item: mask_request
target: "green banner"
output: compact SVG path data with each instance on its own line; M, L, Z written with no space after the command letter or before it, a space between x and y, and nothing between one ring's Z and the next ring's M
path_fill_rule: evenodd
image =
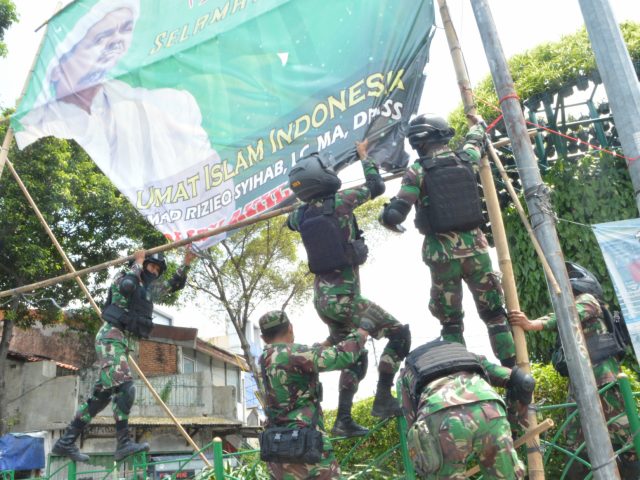
M276 206L293 194L287 187L287 172L298 159L311 152L326 150L334 156L337 170L355 159L355 141L370 138L371 154L386 171L406 167L403 129L419 100L434 20L433 0L171 0L76 0L49 22L45 40L25 96L11 120L20 149L48 135L76 140L148 221L173 241L243 219Z

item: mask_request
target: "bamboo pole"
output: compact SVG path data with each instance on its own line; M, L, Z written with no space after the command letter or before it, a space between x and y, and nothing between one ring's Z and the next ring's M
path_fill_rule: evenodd
M133 358L129 355L128 357L130 364L145 384L155 399L174 423L181 434L189 444L198 454L208 467L212 467L211 462L206 457L199 447L182 426L177 418L173 414L169 408L161 398L139 367Z
M480 162L480 174L495 245L498 255L500 269L503 275L502 283L505 294L506 305L508 310L520 310L519 302L506 235L490 166L487 158L483 157ZM464 107L466 114L476 114L476 109L471 92L470 82L467 73L461 48L449 12L446 0L438 0L441 15ZM545 476L542 456L539 447L539 438L535 434L527 443L529 475L531 480L543 480ZM528 353L524 331L518 327L512 328L516 352L516 359L518 366L528 373L530 372ZM535 411L530 411L528 416L530 428L534 430L537 426L537 419Z
M38 219L63 260L67 269L72 273L76 272L74 267L33 199L9 159L7 157L6 164L27 200L34 211ZM132 366L138 375L149 389L152 395L175 424L179 431L196 452L201 450L189 435L184 429L168 407L162 400L130 354L128 358ZM101 317L101 311L84 283L80 277L76 275L75 279L78 284L96 313ZM212 466L202 452L198 452L200 456L207 465Z
M251 218L195 235L191 237L159 246L146 250L148 254L162 252L180 247L215 235L237 229L293 211L296 206L290 205ZM119 265L134 259L134 254L126 256L70 273L62 275L16 288L0 292L0 298L17 294L24 293L56 284L84 275L102 270L110 267Z
M503 165L496 152L493 146L490 143L488 150L491 157L499 172L507 190L513 202L517 212L528 234L549 281L551 287L556 294L560 294L560 288L543 251L537 239L521 203L505 170Z
M610 437L597 392L596 384L588 355L584 347L585 342L557 234L548 191L544 186L527 131L526 124L491 11L487 0L473 0L471 4L498 97L508 135L512 140L512 146L523 187L529 194L525 196L531 217L536 219L535 228L536 234L559 283L561 294L555 294L552 290L550 295L558 323L558 329L566 355L572 385L590 458L594 480L620 478L617 468Z
M520 437L514 442L514 448L518 448L527 442L531 438L538 436L555 425L552 419L548 418L542 422L535 427L528 430ZM469 478L470 477L476 474L481 470L478 464L465 472L465 477Z

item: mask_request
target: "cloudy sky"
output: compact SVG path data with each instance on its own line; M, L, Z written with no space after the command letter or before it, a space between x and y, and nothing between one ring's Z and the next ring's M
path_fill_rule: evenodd
M370 245L371 258L361 271L363 294L412 327L414 347L438 335L440 325L427 311L430 284L428 269L420 260L421 237L408 221L408 232L402 235L389 235ZM490 3L504 52L508 56L522 52L544 42L557 41L564 35L573 33L584 25L577 0L539 0L535 2L520 0L495 0ZM8 58L0 60L0 107L13 106L20 93L41 36L33 31L53 13L55 1L47 0L15 0L20 17L19 23L10 29L5 37L9 50ZM460 103L459 93L441 21L437 13L437 28L430 52L430 61L426 69L427 78L419 112L433 113L445 116ZM490 73L469 0L449 0L451 15L466 59L471 83L475 84ZM311 343L326 338L326 328L315 314L312 305L291 313L299 342ZM465 335L469 349L492 357L485 328L475 313L470 294L465 292L466 328ZM212 321L207 311L192 309L174 312L177 325L198 327L203 338L221 334L219 324ZM640 23L640 9L636 0L611 0L611 4L618 21L632 20ZM325 407L332 408L337 404L337 373L323 374L325 389ZM357 397L362 398L373 394L376 380L375 361L372 354L369 374L362 384ZM387 185L387 196L393 196L399 186L397 182ZM376 349L379 354L383 347L383 342L377 342ZM273 307L265 305L258 313ZM358 177L359 172L352 171L350 175Z

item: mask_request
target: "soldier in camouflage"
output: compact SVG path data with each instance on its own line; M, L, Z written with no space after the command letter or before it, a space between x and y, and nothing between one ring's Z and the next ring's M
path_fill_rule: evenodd
M290 185L295 194L306 203L290 214L287 224L292 230L300 232L309 258L310 270L315 273L314 290L314 305L319 315L329 328L330 335L324 344L334 345L345 339L355 327L364 328L375 340L385 337L389 340L382 353L378 366L379 378L371 415L385 418L401 414L400 406L391 393L394 377L410 348L410 333L408 325L403 325L390 314L374 303L361 295L360 288L359 266L366 260L366 248L353 212L359 206L383 193L385 186L376 165L367 155L368 141L356 144L366 180L366 185L337 192L341 181L331 169L325 167L321 158L316 154L300 161L290 173ZM367 368L367 355L363 356L356 364L344 370L340 377L339 402L336 422L332 430L333 435L346 436L364 435L368 430L353 421L351 414L352 402L360 381L364 378ZM344 264L328 263L338 257L338 253L326 245L343 241L348 249L358 244L365 252L358 260ZM314 211L322 212L329 205L328 215L336 222L336 229L331 231L331 225L320 227L316 234L305 235L305 228L310 225L309 214ZM330 232L325 237L322 232Z
M293 327L284 311L272 311L263 315L259 321L262 337L266 344L260 360L260 365L265 381L267 426L276 427L301 428L314 425L320 431L325 432L324 420L320 404L322 391L319 376L320 372L340 370L350 367L367 353L364 347L368 333L362 329L354 330L333 346L325 346L319 345L312 347L294 343ZM310 479L323 480L340 478L340 470L330 442L325 434L324 440L322 460L316 465L300 464L268 463L272 478L278 480L291 480Z
M484 357L472 354L461 344L438 339L417 348L408 355L400 377L403 411L408 423L407 444L416 472L420 478L435 480L463 480L470 460L474 457L478 462L484 479L523 479L525 471L514 447L504 399L491 386L506 387L508 402L521 404L521 411L530 403L535 382L531 376L523 373L517 367L513 370L489 363Z
M603 290L601 286L593 274L577 264L566 262L567 269L575 298L575 303L583 333L586 341L608 332L604 318ZM621 415L608 425L614 450L618 449L632 441L628 420L625 413L623 400L619 388L615 385L600 396L604 414L607 421ZM508 317L512 325L521 327L526 331L557 331L557 320L555 314L551 313L531 321L522 311L511 311ZM600 388L616 380L617 375L621 372L619 361L614 355L592 365L596 385ZM631 451L618 456L618 464L622 479L640 479L640 465L635 454ZM579 419L575 417L567 427L565 433L568 444L575 449L584 441ZM586 466L574 461L567 477L573 479L583 479L588 473ZM573 401L573 396L570 391L568 400Z
M114 321L114 312L119 312L121 319L130 318L140 311L134 309L134 301L138 307L140 297L149 309L147 319L150 328L153 305L152 301L179 290L185 286L187 273L195 254L188 250L184 259L184 263L169 281L161 282L156 281L166 269L166 264L163 254L146 255L143 250L135 252L135 259L128 269L121 271L112 283L103 313L104 324L96 335L95 347L99 369L99 375L90 398L78 408L74 418L52 449L53 454L67 457L75 461L88 462L89 456L81 453L75 443L86 425L111 402L116 426L117 447L113 457L118 461L132 454L142 451L148 451L149 447L147 443L135 443L130 439L128 425L128 416L135 398L135 390L128 360L128 355L134 348L134 343L139 336L130 331L131 323L123 320L119 322Z
M411 121L407 137L420 158L408 168L404 175L399 193L386 205L380 217L381 225L400 234L405 230L400 224L405 220L412 206L416 206L416 225L425 236L422 249L422 258L431 271L431 288L429 310L441 322L441 335L446 339L464 344L463 332L462 279L466 283L473 296L479 316L487 326L493 352L503 365L509 367L515 366L515 345L506 317L502 287L498 276L493 270L488 251L488 243L479 226L483 221L475 177L471 172L471 182L466 181L466 191L457 185L449 185L453 196L449 201L457 201L457 207L447 212L448 204L442 207L451 219L460 218L469 212L468 204L477 205L476 221L464 226L452 226L451 231L439 231L426 220L418 221L430 215L429 208L436 208L431 201L426 186L426 172L423 162L430 161L432 165L457 159L458 165L470 165L478 163L485 151L485 136L482 117L473 115L469 116L475 123L467 133L463 150L454 153L446 146L455 133L443 118L420 115Z

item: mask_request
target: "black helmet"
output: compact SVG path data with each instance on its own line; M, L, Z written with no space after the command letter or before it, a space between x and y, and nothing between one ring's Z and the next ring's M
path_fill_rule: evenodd
M167 267L164 255L162 252L151 254L146 256L143 265L143 269L146 269L147 264L150 263L157 265L160 269L159 276L160 276L166 271Z
M300 200L307 202L311 200L322 198L332 194L338 191L341 185L341 181L337 175L330 166L329 159L325 154L321 154L314 152L300 159L292 169L289 174L289 180L290 188Z
M574 295L577 295L585 293L591 294L599 300L603 300L604 297L602 287L596 277L589 271L583 267L575 263L566 261L565 264L567 270Z
M409 122L407 137L411 146L415 149L423 145L444 145L448 143L455 134L455 131L443 118L435 116L419 115Z

